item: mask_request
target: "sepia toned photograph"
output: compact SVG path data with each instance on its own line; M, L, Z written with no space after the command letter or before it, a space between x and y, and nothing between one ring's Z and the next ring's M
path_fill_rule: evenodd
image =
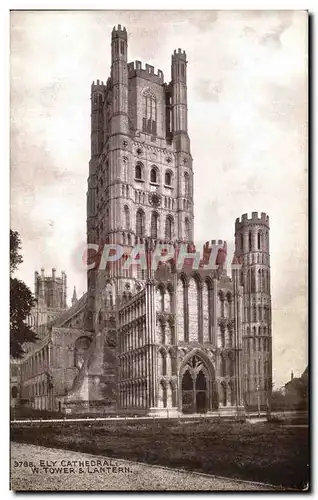
M193 491L310 491L310 474L308 408L308 68L309 12L298 10L152 10L12 10L10 14L10 479L12 491Z

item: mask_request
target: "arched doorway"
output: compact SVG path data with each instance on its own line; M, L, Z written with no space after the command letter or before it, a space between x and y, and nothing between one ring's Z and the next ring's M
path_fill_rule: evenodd
M183 376L182 381L182 409L183 413L193 413L194 411L194 399L193 380L189 370L186 370Z
M207 410L207 387L206 378L203 372L201 371L200 371L197 376L195 382L196 405L196 412L201 413L205 413Z
M183 373L181 380L181 386L182 394L181 398L182 402L182 413L204 413L208 411L211 405L212 396L211 391L212 393L213 381L211 375L205 364L199 356L193 355L187 362L181 373Z

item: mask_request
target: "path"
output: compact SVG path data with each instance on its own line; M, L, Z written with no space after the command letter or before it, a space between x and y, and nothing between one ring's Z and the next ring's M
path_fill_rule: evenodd
M180 491L197 490L213 491L228 490L257 491L272 490L276 488L251 482L247 482L194 473L120 460L65 450L60 450L12 442L11 447L11 488L15 491L55 490L96 491L106 490L111 491L138 491L143 490ZM33 469L28 465L31 461L33 465Z

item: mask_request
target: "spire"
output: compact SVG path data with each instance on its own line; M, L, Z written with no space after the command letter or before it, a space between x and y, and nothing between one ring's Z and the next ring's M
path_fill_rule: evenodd
M72 299L72 306L74 306L77 301L77 297L76 288L74 285L74 289Z

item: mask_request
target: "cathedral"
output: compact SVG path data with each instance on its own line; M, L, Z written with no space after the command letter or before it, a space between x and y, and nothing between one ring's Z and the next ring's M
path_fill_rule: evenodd
M272 388L272 349L269 232L269 217L264 213L245 214L235 220L235 252L226 267L227 251L226 241L208 240L200 254L193 241L194 209L193 177L194 173L188 129L187 63L185 50L177 49L171 55L171 80L166 84L162 71L140 61L128 62L127 30L119 25L111 33L111 73L105 83L99 80L91 85L91 145L87 197L87 293L79 300L73 294L72 307L66 310L66 276L62 275L56 295L46 294L44 275L35 274L36 292L44 303L62 308L41 330L41 339L19 364L21 400L36 408L74 413L133 414L171 417L191 413L237 415L250 408L269 408ZM169 258L162 252L157 267L152 266L153 257L158 248L174 248L174 255ZM121 250L121 258L103 260L104 248ZM144 249L144 261L140 258Z

